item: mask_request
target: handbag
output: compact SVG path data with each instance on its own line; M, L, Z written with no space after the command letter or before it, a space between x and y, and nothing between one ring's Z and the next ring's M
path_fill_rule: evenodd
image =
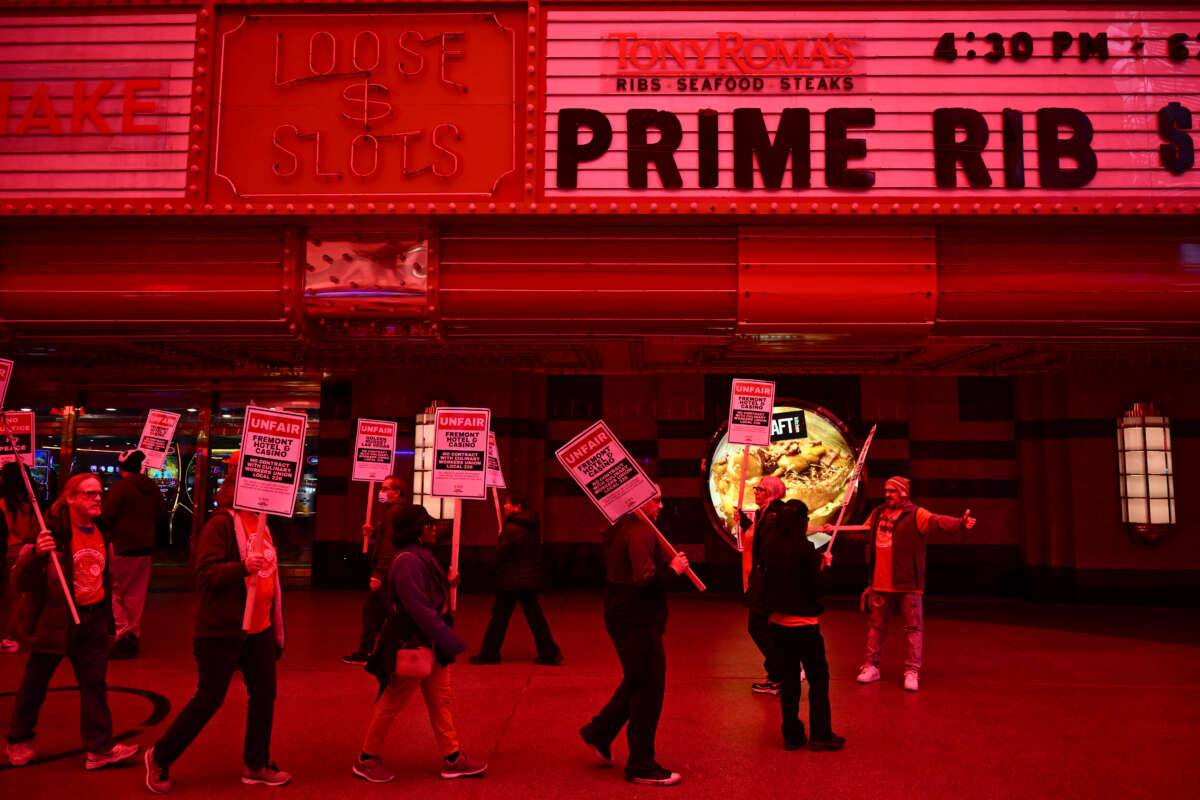
M431 647L416 645L408 645L397 649L394 674L403 677L414 677L421 678L428 677L432 672L434 661L434 655Z

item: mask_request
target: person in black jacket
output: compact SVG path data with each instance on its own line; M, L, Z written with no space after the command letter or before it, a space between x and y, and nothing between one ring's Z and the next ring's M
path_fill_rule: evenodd
M808 743L811 750L837 750L844 746L846 740L832 731L829 697L829 670L818 619L824 608L820 602L825 583L822 560L807 537L808 509L801 501L775 499L762 512L753 544L753 557L746 602L767 615L770 633L774 642L781 682L782 731L785 749L796 750ZM807 739L804 725L799 719L802 668L809 682L809 721L812 739ZM824 561L831 560L827 552Z
M606 549L606 588L603 619L622 666L623 678L607 705L580 730L581 738L594 755L604 763L612 764L611 744L626 722L629 754L624 776L628 782L667 787L681 782L681 775L655 762L655 735L664 700L666 665L663 637L667 619L666 589L688 568L688 557L681 550L670 559L652 527L631 512L602 534ZM656 520L662 507L660 492L639 508L650 521Z
M361 615L361 631L357 649L342 658L343 663L350 665L364 665L375 646L375 642L384 624L387 614L384 586L389 568L397 550L391 543L392 520L395 514L411 505L408 484L400 475L390 475L382 482L373 517L373 522L362 525L363 536L370 537L370 548L369 557L371 569L368 592L363 603Z
M145 455L140 449L124 451L117 459L121 478L107 490L99 522L110 535L109 554L113 588L112 601L117 640L111 648L109 659L136 658L140 649L141 621L148 592L157 523L167 520L168 511L157 484L141 471Z
M508 624L516 604L520 603L534 639L538 656L534 660L537 664L555 666L563 664L561 651L555 641L538 600L538 594L543 584L542 551L539 516L529 506L524 492L513 491L508 493L503 505L504 522L497 546L497 566L498 588L491 616L479 653L469 658L471 664L498 664L501 660L500 654Z

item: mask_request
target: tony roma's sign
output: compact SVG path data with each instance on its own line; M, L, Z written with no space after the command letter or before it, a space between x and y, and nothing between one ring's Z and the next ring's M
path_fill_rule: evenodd
M330 199L427 196L498 197L521 188L501 183L515 171L517 114L515 85L516 35L509 23L521 22L520 14L502 13L312 14L235 14L221 20L215 174L234 197L249 199L303 197Z
M924 8L911 4L907 10L876 8L836 11L799 6L760 10L667 7L611 10L551 9L547 27L545 186L549 197L699 194L707 198L783 192L813 199L867 192L886 197L954 197L956 191L1008 200L1085 189L1089 200L1133 194L1177 200L1200 189L1194 154L1193 113L1200 113L1200 12L1195 7L1130 9Z

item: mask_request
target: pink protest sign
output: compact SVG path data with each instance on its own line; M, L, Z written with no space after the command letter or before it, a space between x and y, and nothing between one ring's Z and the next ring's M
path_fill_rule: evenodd
M307 416L301 413L285 412L251 406L246 409L233 507L244 510L269 513L289 517L293 516L301 473L307 424Z
M657 488L603 421L597 421L556 451L556 458L611 523L624 515L639 508L657 494Z
M732 381L727 441L732 444L768 446L770 442L772 415L774 403L775 383L771 381L740 379L736 379Z
M150 409L139 440L138 447L145 455L145 466L157 469L162 469L171 446L174 434L181 415L177 413Z
M457 408L445 407L437 409L435 416L434 445L434 459L432 475L432 495L442 497L485 499L487 490L487 464L488 434L490 427L490 410L481 408Z

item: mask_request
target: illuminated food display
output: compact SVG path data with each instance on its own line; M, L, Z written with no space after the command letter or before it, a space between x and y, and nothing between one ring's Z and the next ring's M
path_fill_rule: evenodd
M783 481L787 490L786 499L800 499L810 509L810 528L833 521L849 486L857 452L843 423L826 410L794 402L775 405L770 446L750 446L746 463L746 486L743 498L743 509L752 517L757 510L752 489L764 475L775 475ZM744 447L727 443L724 426L715 438L710 451L705 475L707 506L714 524L730 541L735 539L738 500L743 466Z

